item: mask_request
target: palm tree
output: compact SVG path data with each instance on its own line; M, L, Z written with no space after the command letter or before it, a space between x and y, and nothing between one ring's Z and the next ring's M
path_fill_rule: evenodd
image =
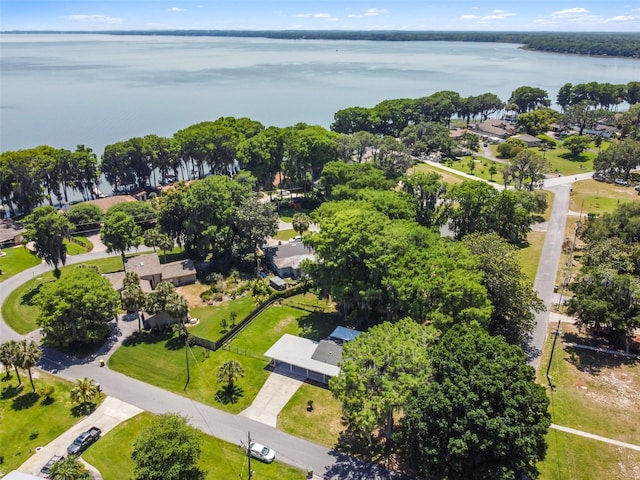
M78 404L84 404L91 403L96 398L99 393L99 389L98 386L93 379L89 379L86 377L82 379L77 379L75 384L70 393L73 401Z
M242 377L246 374L241 364L235 360L228 360L221 365L218 370L217 377L218 382L227 381L227 391L233 391L234 382L240 377Z
M121 297L123 306L128 312L137 312L138 316L139 333L141 330L141 323L140 310L145 306L146 297L140 285L140 278L136 272L126 272L123 282L124 288L121 293Z
M64 459L56 463L50 470L50 478L57 480L73 480L89 478L88 473L85 468L75 456L69 456Z
M158 248L162 250L163 254L164 262L166 262L167 252L173 249L175 244L173 237L165 233L161 233L158 238Z
M5 370L5 378L10 378L10 370L14 365L16 357L15 351L10 341L0 344L0 363L4 364Z
M32 376L31 368L37 365L42 353L37 343L33 341L28 342L24 338L19 345L18 365L22 368L28 370L29 379L34 392L36 391Z
M173 319L178 319L182 322L188 314L188 302L185 297L173 291L166 299L165 310Z
M7 367L13 366L18 380L18 384L21 385L21 378L18 370L19 364L20 346L18 342L14 340L10 340L10 341L3 343L1 348L2 354L2 363ZM9 376L8 369L7 371L7 377Z

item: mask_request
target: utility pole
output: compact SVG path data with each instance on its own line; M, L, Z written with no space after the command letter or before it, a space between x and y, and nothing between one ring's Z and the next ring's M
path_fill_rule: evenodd
M251 480L252 476L251 461L251 443L250 432L248 432L247 454L248 460L248 480Z

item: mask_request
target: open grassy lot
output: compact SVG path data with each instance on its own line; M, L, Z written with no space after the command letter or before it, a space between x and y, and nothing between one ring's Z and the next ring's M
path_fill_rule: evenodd
M298 235L299 235L295 230L291 229L286 229L282 230L279 230L273 238L277 240L286 241L287 241Z
M40 312L39 308L35 303L35 297L44 283L54 281L53 272L48 272L40 276L26 282L12 292L2 306L2 316L6 323L14 330L19 333L24 334L28 333L38 328L36 320ZM120 256L115 256L102 259L86 262L85 265L96 265L102 273L108 273L122 270L122 262ZM62 276L66 270L76 268L76 265L70 265L61 268Z
M0 256L0 282L27 269L42 263L39 257L23 246L18 246L0 250L3 255Z
M305 383L297 391L280 413L278 417L278 428L293 435L330 447L334 447L344 429L341 419L341 409L340 402L334 398L328 389ZM308 401L313 401L313 409L308 409Z
M637 361L604 353L564 346L560 341L566 341L584 344L590 343L591 338L578 332L573 324L563 323L551 364L550 374L556 387L555 391L550 392L552 421L554 423L625 442L640 445L640 365ZM550 335L541 363L539 380L541 384L547 384L544 375L548 363L550 349L553 335Z
M277 210L279 218L284 222L291 223L293 216L297 213L304 213L308 215L312 212L312 210L301 208L293 208L280 206Z
M548 446L547 455L544 461L539 464L539 469L541 473L540 480L588 480L603 479L634 480L640 478L640 452L566 433L556 430L550 429L546 438Z
M410 174L420 173L435 172L442 176L445 183L460 183L467 180L465 177L454 174L430 164L419 163L410 169Z
M71 383L60 380L36 369L32 370L37 393L32 392L26 372L21 373L23 383L20 387L14 373L9 379L3 376L0 385L0 456L4 459L0 466L0 472L6 473L17 468L33 454L36 447L47 444L81 419L81 414L70 400ZM48 386L54 390L48 402L43 393Z
M551 166L551 172L563 175L570 175L587 172L593 170L593 160L597 157L597 153L590 151L585 152L577 157L572 157L566 148L558 147L554 149L549 149L545 151L538 148L530 148L548 161Z
M121 424L107 434L83 454L83 458L98 469L101 473L104 480L117 480L133 478L134 465L131 457L134 442L141 431L151 425L154 415L145 412ZM240 478L240 473L246 476L246 458L243 450L236 445L225 442L198 431L201 439L202 452L199 463L200 467L207 472L206 478L212 480L227 478ZM256 461L251 464L254 471L254 478L278 480L291 480L303 478L303 472L280 463L276 459L274 463L269 465Z
M556 388L552 393L545 376L554 335L549 335L538 373L538 382L546 387L551 401L550 410L553 423L640 446L640 365L635 361L608 354L563 346L561 341L569 341L577 343L589 343L591 339L580 334L573 325L563 323L551 364L550 375ZM550 430L547 438L549 445L548 456L542 465L543 479L587 479L610 478L631 479L640 478L640 452L620 448L600 442Z
M73 242L65 239L64 242L67 248L67 255L76 255L86 253L92 251L94 245L86 237L82 236L73 236Z
M469 155L461 158L460 160L448 162L446 165L465 173L470 174L480 179L491 181L501 184L503 183L503 177L500 172L505 165L483 157L479 155ZM490 174L489 169L492 164L496 166L496 173L492 175Z
M573 189L570 201L570 210L577 212L581 210L585 213L593 213L597 214L601 213L612 212L620 203L637 201L640 200L638 193L634 188L600 182L593 180L584 180L573 184Z
M311 294L295 296L272 305L240 333L227 348L212 352L199 347L190 347L188 351L190 370L190 380L187 385L185 352L182 339L172 333L164 334L143 334L127 339L108 361L110 367L132 377L233 413L238 413L249 406L268 377L268 360L262 355L284 332L314 339L322 338L332 331L338 323L338 318L327 304ZM233 392L226 392L225 385L216 381L217 371L221 364L230 358L238 361L247 373L237 381Z

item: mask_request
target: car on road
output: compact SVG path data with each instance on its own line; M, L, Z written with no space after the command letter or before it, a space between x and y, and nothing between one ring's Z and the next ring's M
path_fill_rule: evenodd
M49 475L51 470L53 466L64 459L64 457L59 455L55 455L49 459L45 465L41 468L40 473L43 477L44 478L50 478Z
M259 443L253 442L250 445L250 456L266 463L270 463L274 461L275 457L275 452L268 447Z
M84 432L77 437L67 448L67 455L79 455L82 451L99 438L101 434L101 430L95 426L90 429Z

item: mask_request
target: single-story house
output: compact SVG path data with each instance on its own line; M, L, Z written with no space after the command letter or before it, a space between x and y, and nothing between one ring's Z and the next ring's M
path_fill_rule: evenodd
M303 261L308 260L315 261L315 252L309 247L303 244L302 240L292 240L294 241L284 242L276 246L271 246L265 249L265 260L273 270L276 275L282 278L289 277L294 278L299 278L301 274L300 266Z
M490 137L506 138L515 133L515 127L512 123L497 119L488 119L477 125L476 132L480 135Z
M161 264L161 269L162 281L168 281L177 287L178 286L195 283L197 272L193 260L188 259L186 260L178 261L165 264Z
M193 260L184 260L165 264L161 264L157 253L129 257L125 261L125 270L128 272L133 272L137 273L141 280L146 280L150 282L152 289L155 289L158 283L165 281L172 283L175 287L196 282L196 269Z
M342 349L344 343L357 337L361 332L343 327L337 327L328 338L318 342L308 339L288 334L284 334L265 354L271 361L272 367L283 366L289 373L327 384L329 379L339 374L340 370L339 364L342 359Z
M529 148L534 147L538 147L542 145L543 144L542 140L532 135L526 134L518 134L520 135L515 135L509 138L511 138L518 139L523 141Z
M22 224L16 223L10 220L3 220L0 226L0 248L4 248L9 247L20 245L23 239L23 234L25 229Z
M120 293L124 288L124 284L125 272L123 271L110 273L104 274L103 273L103 277L107 278L110 282L112 286L116 291ZM140 279L140 285L142 290L145 294L150 293L153 289L150 281L145 279Z

